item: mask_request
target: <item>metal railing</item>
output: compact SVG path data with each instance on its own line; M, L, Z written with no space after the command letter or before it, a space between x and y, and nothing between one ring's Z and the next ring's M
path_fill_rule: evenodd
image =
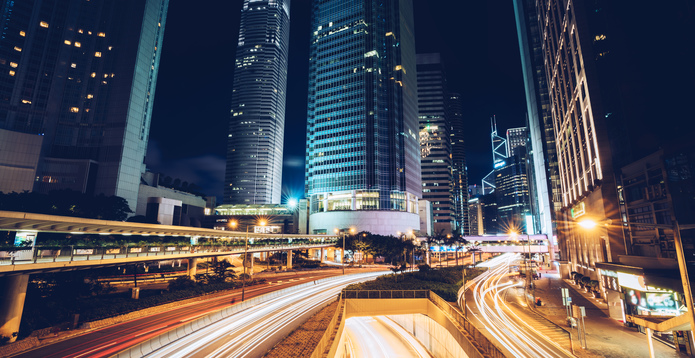
M164 245L130 246L117 247L101 246L94 247L69 245L59 246L39 246L23 248L0 249L0 265L10 265L32 263L65 262L95 260L116 259L135 257L163 256L162 259L167 256L176 255L213 253L244 253L244 245L189 245L183 246L162 244ZM277 251L301 248L309 248L329 245L333 242L321 243L263 244L254 244L249 246L249 251L260 250Z
M430 291L426 290L343 290L340 296L344 299L385 299L422 298L427 299Z

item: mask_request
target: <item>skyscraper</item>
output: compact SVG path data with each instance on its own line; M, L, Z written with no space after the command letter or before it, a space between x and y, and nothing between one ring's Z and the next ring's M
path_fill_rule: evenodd
M422 198L433 203L433 226L436 233L452 233L456 226L455 215L452 168L453 163L451 139L452 135L445 72L439 53L417 54L418 105L419 125L421 144Z
M0 2L0 22L3 34L0 38L0 63L4 68L0 73L0 129L42 137L38 159L26 158L35 164L26 177L35 178L33 189L42 192L58 189L70 189L91 194L117 195L127 199L131 208L135 208L148 138L163 36L169 0L84 1L80 0L52 1L6 1ZM19 171L22 166L16 164L12 171Z
M507 135L508 157L511 157L515 155L518 155L525 158L526 154L526 147L528 139L528 131L526 127L520 127L516 128L511 128L507 130Z
M392 234L419 229L418 202L421 192L417 104L417 84L412 5L412 0L361 1L315 0L313 4L307 124L306 193L311 202L310 229L311 233L322 233L350 227L382 234Z
M453 187L455 227L456 231L462 235L468 235L468 207L469 196L468 189L468 176L466 160L466 153L464 137L463 103L461 95L457 93L450 93L448 102L449 110L451 131L450 135L452 151L452 165Z
M281 199L284 130L290 20L290 0L245 0L242 9L238 42L236 52L232 101L227 150L227 159L224 194L224 204L279 204Z

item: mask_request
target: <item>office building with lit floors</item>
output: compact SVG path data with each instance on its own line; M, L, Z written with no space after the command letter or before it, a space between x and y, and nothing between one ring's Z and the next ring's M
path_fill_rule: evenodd
M227 158L223 204L280 204L281 193L286 94L290 19L290 0L244 0L241 13L239 34L234 65L234 78L232 92L232 103L227 144Z
M336 229L353 228L357 230L388 235L419 229L418 200L421 196L421 191L417 104L417 83L412 0L387 0L378 3L367 1L315 0L313 6L310 51L309 86L307 125L306 195L310 200L310 233L330 233Z
M454 202L454 210L455 230L461 235L473 235L468 232L468 204L469 200L468 183L468 176L466 160L466 153L464 135L463 101L461 95L457 93L450 93L448 96L449 120L451 131L450 136L450 140L452 151L452 187Z
M438 234L450 234L455 230L456 224L454 193L453 188L454 182L452 173L453 159L452 153L450 113L447 103L448 99L447 94L446 77L443 64L439 53L428 53L426 54L417 54L418 108L421 154L422 192L422 198L432 203L434 220L433 224L434 232Z
M80 0L50 1L7 1L0 1L0 21L3 31L0 41L0 103L0 135L14 138L29 137L13 149L23 151L21 156L14 155L7 169L0 169L0 179L5 180L8 173L14 172L12 190L28 189L45 193L52 190L69 189L90 194L116 195L126 199L131 209L135 209L148 139L160 57L169 0L84 1Z

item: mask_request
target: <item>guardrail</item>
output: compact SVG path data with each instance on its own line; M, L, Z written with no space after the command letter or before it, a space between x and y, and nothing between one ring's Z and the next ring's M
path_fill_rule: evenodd
M164 256L164 257L173 255L211 253L244 253L244 244L240 245L198 245L194 246L160 245L113 247L50 246L36 246L32 248L14 248L4 250L0 249L0 265L13 265L17 263L63 262L112 259L135 257ZM265 245L256 243L248 246L248 250L253 252L259 250L277 251L324 246L334 244L333 240L326 242L315 242L277 245L273 244Z

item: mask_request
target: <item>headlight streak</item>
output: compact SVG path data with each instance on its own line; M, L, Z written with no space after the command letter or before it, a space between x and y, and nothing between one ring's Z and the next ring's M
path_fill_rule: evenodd
M511 262L519 258L518 254L506 254L489 261L489 270L474 279L473 290L474 302L478 309L480 320L492 336L512 354L517 357L545 357L550 358L558 356L558 350L572 357L572 355L555 343L547 341L534 334L529 334L535 330L521 318L508 306L502 296L503 291L509 288L519 286L511 281L501 282L506 276ZM512 314L517 320L512 319L508 313ZM522 322L525 327L520 326L517 322Z
M377 276L386 274L386 272L372 272L341 277L333 281L325 282L320 285L307 287L280 297L274 298L239 312L181 338L151 353L147 357L182 357L205 354L206 357L226 356L243 357L265 342L270 337L290 324L292 320L303 314L308 310L336 297L342 288L348 284L372 279Z

